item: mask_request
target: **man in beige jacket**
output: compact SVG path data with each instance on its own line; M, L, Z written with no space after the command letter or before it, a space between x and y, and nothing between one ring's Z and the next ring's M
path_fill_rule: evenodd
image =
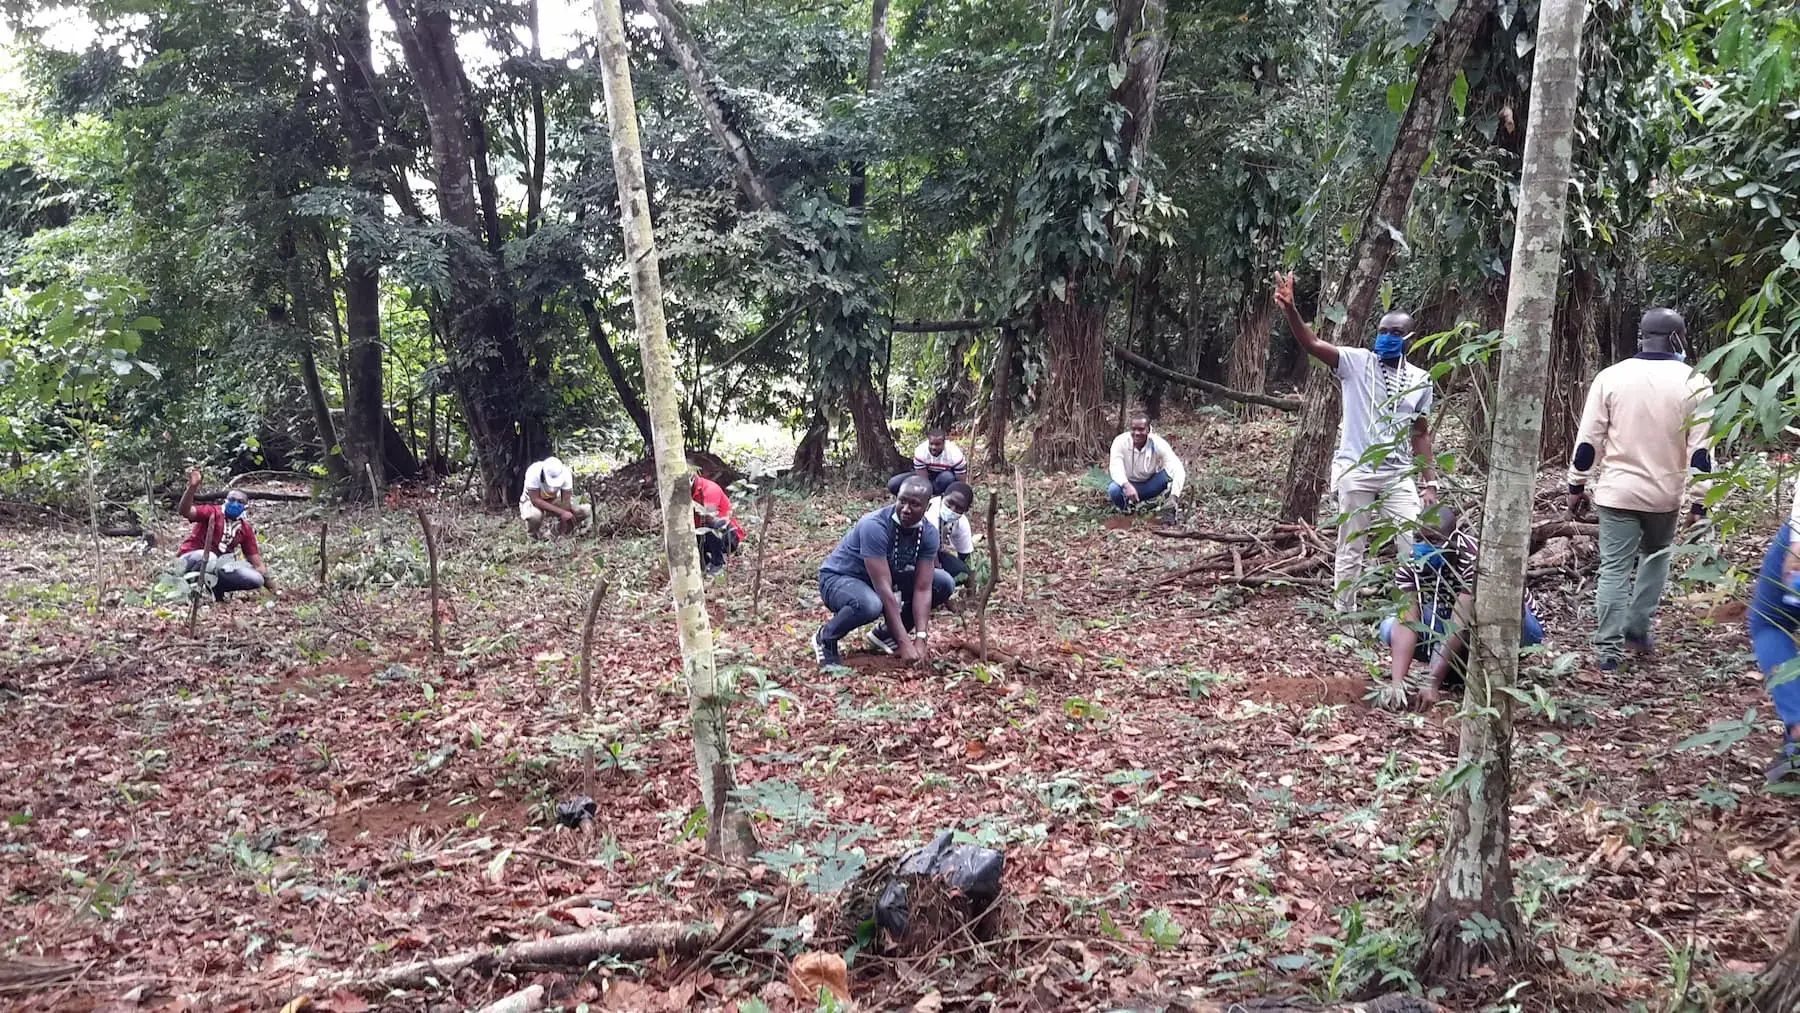
M1596 590L1596 629L1592 639L1598 670L1609 672L1618 669L1625 646L1646 652L1652 647L1651 622L1667 579L1674 537L1684 497L1690 501L1688 524L1704 515L1703 488L1693 477L1713 471L1709 435L1710 411L1704 407L1713 390L1709 380L1685 362L1686 324L1676 311L1660 307L1645 314L1640 322L1638 354L1599 372L1590 388L1568 474L1568 500L1571 513L1578 513L1589 496L1588 481L1599 470L1591 496L1599 517L1600 570Z

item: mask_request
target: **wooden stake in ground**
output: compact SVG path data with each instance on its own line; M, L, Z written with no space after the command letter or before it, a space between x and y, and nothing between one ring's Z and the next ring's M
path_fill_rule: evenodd
M439 601L440 597L438 571L438 559L432 522L425 508L421 505L416 512L423 534L428 556L430 591L432 654L434 664L441 662L442 654L441 625Z
M985 520L985 528L989 557L989 577L982 588L977 603L977 613L979 637L979 660L985 664L988 660L988 633L987 612L990 599L1002 573L1002 561L995 526L998 499L997 493L991 492Z
M729 694L719 685L689 494L672 350L668 340L659 269L650 213L620 0L595 0L600 42L599 51L621 219L644 382L651 424L667 560L689 697L700 801L708 817L707 849L715 858L753 855L757 847L750 821L734 795L736 786L729 754L728 717Z
M1023 468L1015 468L1014 474L1017 509L1017 554L1016 563L1018 583L1016 594L1016 603L1022 607L1025 601L1025 489Z
M579 679L580 703L584 733L590 729L592 716L591 671L591 654L593 634L597 616L608 589L607 581L602 577L591 595L583 626L579 659ZM594 753L591 741L584 750L583 795L594 798Z
M191 596L191 607L187 633L191 639L197 637L197 620L202 598L207 590L207 579L214 556L214 545L219 530L216 525L217 514L209 517L203 549L203 564L200 570L196 587Z
M328 573L327 538L329 525L328 521L322 521L319 534L318 561L319 589L322 594L326 588Z
M1511 964L1531 956L1531 944L1513 897L1509 818L1512 749L1511 688L1517 678L1521 612L1532 525L1532 511L1570 183L1586 0L1544 0L1539 10L1518 211L1508 287L1498 392L1492 421L1487 490L1483 508L1471 651L1460 713L1458 768L1445 797L1451 813L1435 881L1422 916L1424 939L1417 971L1420 980L1433 984L1467 981L1483 966L1505 977Z
M374 511L376 544L378 549L382 544L381 507L379 488L371 464L365 462L365 470L371 491L371 504Z
M753 570L751 615L753 619L760 617L760 589L766 548L769 540L775 501L773 493L765 494L762 515L762 522L758 537L758 547Z

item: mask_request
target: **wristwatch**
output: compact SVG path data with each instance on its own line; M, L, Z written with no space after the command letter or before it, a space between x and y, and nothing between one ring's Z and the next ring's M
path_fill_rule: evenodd
M926 632L916 631L912 633L913 640L924 641L928 639L928 635Z

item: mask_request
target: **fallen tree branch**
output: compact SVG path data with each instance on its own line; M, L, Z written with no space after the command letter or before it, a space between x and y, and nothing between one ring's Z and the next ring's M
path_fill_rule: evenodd
M545 988L541 985L533 985L481 1008L476 1013L532 1013L543 1008L545 1004Z
M1169 369L1109 342L1107 348L1121 361L1141 371L1166 381L1196 388L1226 399L1243 403L1262 405L1286 411L1300 411L1302 404L1301 398L1286 398L1251 392L1239 391L1217 383Z
M1551 539L1559 537L1598 537L1598 524L1575 521L1564 518L1535 522L1531 530L1529 552L1535 552Z
M430 981L447 983L467 969L486 974L503 972L524 965L548 965L582 967L605 956L627 961L642 960L662 954L689 955L702 949L718 935L717 927L705 923L660 922L590 931L547 939L523 941L499 948L488 948L394 966L369 977L334 981L329 976L312 976L298 983L302 990L339 987L364 995L383 994L394 990L423 988Z

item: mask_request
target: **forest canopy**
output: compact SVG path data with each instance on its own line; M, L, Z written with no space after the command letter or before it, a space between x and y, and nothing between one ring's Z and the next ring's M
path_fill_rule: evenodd
M1273 275L1294 268L1307 311L1358 334L1335 292L1451 4L1202 2L691 4L640 0L626 14L688 446L707 451L734 422L776 424L801 443L795 466L813 475L833 461L884 474L900 467L895 432L918 424L979 430L985 463L1094 464L1125 400L1157 413L1174 373L1243 394L1279 393L1304 379L1307 364L1272 310ZM366 495L367 482L474 470L476 494L498 504L548 449L635 458L648 446L590 12L577 4L234 2L12 5L11 87L0 110L1 443L9 492L46 500L73 497L91 463L111 500L126 501L195 460L311 474ZM1720 430L1736 441L1773 441L1791 421L1800 336L1797 14L1779 0L1598 1L1585 26L1575 174L1554 347L1545 451L1566 453L1585 376L1629 351L1642 308L1673 304L1688 316L1701 362L1719 381ZM1479 432L1493 376L1466 347L1500 325L1528 103L1536 5L1509 0L1481 6L1403 219L1378 223L1393 242L1379 303L1409 309L1455 372L1456 410ZM1024 425L1026 446L1006 446L1008 425Z

